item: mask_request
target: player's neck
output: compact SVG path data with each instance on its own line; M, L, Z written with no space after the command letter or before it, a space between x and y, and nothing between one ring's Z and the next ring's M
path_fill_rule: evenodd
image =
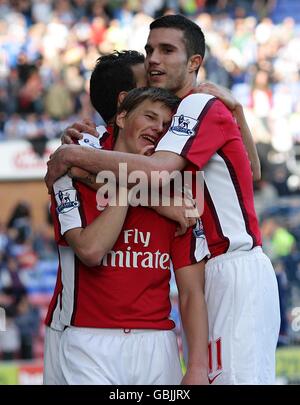
M190 76L186 83L184 83L180 89L177 90L175 94L180 98L184 98L185 97L192 92L194 88L195 88L197 83L195 74L192 75L194 76Z

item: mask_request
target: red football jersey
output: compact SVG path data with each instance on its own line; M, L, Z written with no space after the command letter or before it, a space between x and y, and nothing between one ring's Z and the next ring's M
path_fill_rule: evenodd
M174 327L174 322L169 319L171 307L169 296L169 287L171 260L174 270L196 263L209 254L203 232L195 235L191 228L183 237L174 237L176 227L175 223L160 216L150 209L141 207L130 208L122 230L114 247L103 259L101 265L96 267L87 267L78 259L71 248L64 243L62 236L69 229L86 226L92 222L96 216L102 214L97 210L95 192L82 184L74 184L68 176L64 176L54 185L57 218L55 218L60 264L61 283L62 289L56 298L57 308L51 308L60 312L60 322L64 325L105 328L133 328L170 329ZM51 325L50 316L46 324Z
M175 237L176 223L158 215L152 209L140 207L130 208L120 235L112 250L104 257L100 266L88 267L81 262L64 240L63 235L67 230L88 225L102 212L97 211L96 193L82 184L73 182L68 176L64 176L54 184L55 199L52 209L54 219L56 239L58 243L60 270L60 286L53 298L46 321L47 325L57 328L57 324L86 327L115 328L172 329L176 324L169 318L171 307L169 296L170 267L172 262L174 270L196 263L209 255L205 237L199 223L195 233L192 228L182 237ZM59 322L55 321L58 314Z
M45 321L45 323L55 329L60 330L64 329L65 325L61 323L60 318L60 314L62 306L61 298L63 286L61 278L61 264L59 259L59 263L56 282L53 295L49 305ZM97 129L99 135L98 139L89 135L85 134L82 140L76 143L83 145L81 146L86 146L96 148L101 148L111 150L113 146L113 127L111 126L106 127L102 126L98 126ZM52 219L53 218L55 239L58 245L69 246L61 236L61 233L59 221L57 221L56 205L54 195L51 195L51 205L50 207Z
M156 151L170 151L185 157L189 163L185 170L190 170L195 173L197 169L203 171L204 177L204 209L202 219L206 237L212 257L231 251L250 251L253 247L261 245L261 237L257 218L254 206L252 175L249 160L237 125L231 113L222 102L212 96L204 94L192 94L183 99L179 106L169 129L157 146Z

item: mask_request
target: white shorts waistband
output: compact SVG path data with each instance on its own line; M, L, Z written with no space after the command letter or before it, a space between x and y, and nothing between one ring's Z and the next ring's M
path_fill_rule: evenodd
M252 249L253 250L247 251L237 251L227 252L223 254L210 259L208 261L206 264L207 269L208 268L220 262L223 262L227 260L231 260L239 257L243 257L243 256L247 257L263 253L261 246L257 246Z
M97 328L81 327L69 326L68 328L78 331L86 332L89 333L93 334L112 335L117 335L136 334L140 334L158 332L169 332L173 330L148 329L132 329L126 328L122 329L116 328Z

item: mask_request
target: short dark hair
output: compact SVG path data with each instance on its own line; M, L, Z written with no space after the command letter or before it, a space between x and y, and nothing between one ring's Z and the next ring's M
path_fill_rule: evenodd
M115 115L117 111L118 96L121 91L128 91L136 87L136 81L131 67L140 64L144 63L144 55L136 51L128 50L119 52L116 51L108 55L105 55L98 58L90 79L90 99L93 106L96 110L106 122L110 121Z
M128 93L120 105L118 109L118 113L125 111L129 113L132 111L145 100L149 100L153 102L161 102L172 111L176 109L180 103L181 99L169 91L165 89L161 88L151 88L144 87L140 88L135 88L128 92ZM116 137L118 133L118 129L115 124L114 133L114 137Z
M204 58L205 52L205 38L203 33L201 29L197 24L186 17L182 15L176 14L178 15L166 15L156 19L150 24L150 30L158 28L172 28L180 30L183 32L184 39L188 58L196 54L200 54L202 58Z

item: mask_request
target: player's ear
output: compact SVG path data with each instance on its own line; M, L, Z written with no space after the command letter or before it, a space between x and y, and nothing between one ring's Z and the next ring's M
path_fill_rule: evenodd
M203 59L200 54L197 54L193 55L189 58L188 67L190 73L195 72L199 69L202 63Z
M118 96L118 102L117 104L119 108L120 105L121 104L128 93L127 91L121 91Z
M127 112L125 111L121 111L121 112L117 114L116 119L116 123L119 128L122 129L124 128L125 120L125 119Z

